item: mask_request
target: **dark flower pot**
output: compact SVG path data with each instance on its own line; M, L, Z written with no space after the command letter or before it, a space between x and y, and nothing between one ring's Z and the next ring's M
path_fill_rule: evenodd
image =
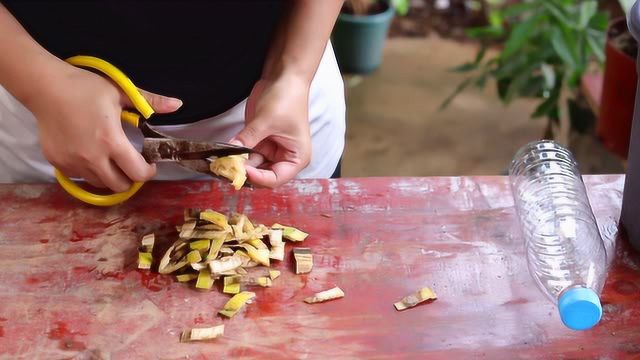
M615 39L622 34L628 35L626 18L619 18L612 22L609 29L605 49L606 61L605 66L600 113L596 131L598 136L606 147L612 152L625 159L627 158L635 100L637 77L635 59L620 48Z
M357 16L345 13L341 13L338 18L332 34L332 42L340 69L345 73L364 74L369 73L375 70L380 66L382 58L382 52L390 24L394 14L394 8L385 3L383 12L371 15Z

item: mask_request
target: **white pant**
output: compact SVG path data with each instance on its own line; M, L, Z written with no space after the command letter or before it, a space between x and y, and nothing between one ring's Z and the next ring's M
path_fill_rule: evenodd
M344 148L345 124L345 107L343 83L332 48L329 42L311 85L309 99L309 117L312 140L312 156L310 164L297 176L301 178L327 178L331 176L337 165ZM38 129L34 115L4 89L0 85L0 183L17 183L54 181L53 168L43 156L38 138ZM170 136L199 141L228 141L243 128L246 99L224 113L217 116L189 124L158 126L158 130ZM156 180L173 180L202 178L201 174L192 172L172 163L159 163ZM142 147L142 136L139 130L125 124L125 132L130 140L139 151Z

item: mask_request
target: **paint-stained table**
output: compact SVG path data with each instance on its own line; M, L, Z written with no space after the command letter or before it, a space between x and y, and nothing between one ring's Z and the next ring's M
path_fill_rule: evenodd
M106 209L85 206L70 198L56 185L0 185L0 358L49 359L72 358L150 359L297 358L320 359L404 358L571 359L640 357L640 258L620 239L603 297L604 317L600 325L588 332L573 332L563 328L553 305L538 291L528 273L507 179L503 177L455 178L380 178L293 182L276 190L246 189L235 196L226 184L204 182L148 183L136 197L123 206ZM185 207L213 208L223 211L240 211L267 225L275 221L297 225L312 234L303 245L313 248L315 265L311 275L293 275L289 260L275 266L284 272L271 289L256 289L257 300L230 321L215 316L228 297L218 291L199 292L168 277L136 269L137 245L141 235L154 230L158 235L157 253L168 246ZM619 176L587 177L592 204L606 238L615 235L624 178ZM179 334L185 328L215 325L225 323L225 337L208 343L179 344ZM440 299L400 313L391 304L423 286L433 287ZM344 289L346 298L311 306L302 302L303 297L337 285Z

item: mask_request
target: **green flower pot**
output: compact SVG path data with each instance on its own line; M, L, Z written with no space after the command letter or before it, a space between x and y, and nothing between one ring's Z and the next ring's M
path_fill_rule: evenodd
M357 16L341 13L338 18L332 34L332 42L341 71L346 73L361 74L369 73L377 69L381 65L383 47L387 36L389 27L394 14L394 8L385 3L386 8L383 12L371 15Z

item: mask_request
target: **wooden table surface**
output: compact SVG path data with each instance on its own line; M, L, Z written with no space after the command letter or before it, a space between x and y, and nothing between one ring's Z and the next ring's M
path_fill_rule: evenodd
M263 189L243 190L236 197L227 185L211 182L149 183L136 197L123 206L105 209L85 206L70 198L56 185L0 185L0 358L162 359L287 358L327 359L402 358L456 359L461 358L512 359L605 359L640 358L640 258L620 239L603 297L604 315L601 324L587 332L572 332L561 324L555 308L536 287L528 272L507 179L503 177L467 177L459 178L380 178L293 182L275 191ZM214 208L223 211L240 211L269 226L274 221L297 225L312 234L303 245L313 248L315 267L309 275L294 275L289 260L275 266L284 272L272 288L258 289L256 301L230 321L215 315L229 297L217 291L199 292L166 276L136 270L137 245L141 235L153 230L158 234L158 254L176 234L172 226L180 223L184 207ZM594 210L608 238L615 233L624 178L620 176L586 177ZM182 329L225 323L225 337L207 343L187 344L178 342ZM439 300L399 313L391 304L424 285L435 289ZM301 302L307 295L337 285L344 289L346 298L312 306Z

